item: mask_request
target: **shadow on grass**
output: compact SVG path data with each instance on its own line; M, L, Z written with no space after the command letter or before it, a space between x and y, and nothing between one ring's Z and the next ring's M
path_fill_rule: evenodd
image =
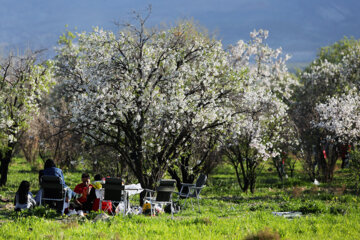
M38 173L39 171L35 169L31 170L19 170L18 173L26 174L33 173Z
M11 214L13 211L13 209L6 209L4 205L2 204L0 204L0 224L4 222L7 222L11 220Z

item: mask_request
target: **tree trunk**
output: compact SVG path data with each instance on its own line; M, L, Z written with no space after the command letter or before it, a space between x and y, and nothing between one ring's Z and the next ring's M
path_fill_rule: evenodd
M176 180L176 183L178 191L180 191L181 187L181 183L182 183L180 178L177 173L176 170L172 169L169 166L168 171L168 172L172 178Z
M250 192L253 194L255 191L255 182L256 178L253 179L253 177L250 182Z
M336 162L339 156L337 146L334 144L329 145L322 149L320 161L320 167L322 175L322 181L327 182L331 182L333 178L334 170L335 170Z
M1 171L0 186L4 186L6 184L7 180L8 168L10 161L10 160L6 158L2 158L1 161Z
M309 146L305 152L305 168L309 177L311 181L314 181L316 179L317 175L316 171L316 167L317 165L319 169L320 167L320 159L319 161L320 154L319 156L320 149L319 149L314 146L314 148L310 148Z
M273 160L273 164L276 169L278 176L282 182L283 179L284 167L282 163L282 159L281 158L277 156L278 157L274 157Z
M238 183L240 187L243 192L247 192L247 191L249 187L249 182L247 177L243 174L242 176L244 176L243 179L243 183L241 180L241 176L240 174L238 169L239 169L237 165L234 163L233 165L235 170Z
M8 148L3 156L1 156L1 171L0 186L2 186L6 185L7 181L8 170L9 166L11 160L14 147L14 144L8 144Z
M290 177L293 178L294 176L294 169L292 166L290 169Z
M190 173L188 169L189 169L190 164L189 163L190 158L188 157L182 157L181 160L180 168L181 176L174 168L168 167L168 172L172 178L176 180L177 190L178 188L179 192L182 186L182 183L187 183L191 184L194 182L195 178L200 172L200 168L199 168L196 170L193 169L193 173ZM183 191L183 193L188 193L186 192L190 189L186 188Z

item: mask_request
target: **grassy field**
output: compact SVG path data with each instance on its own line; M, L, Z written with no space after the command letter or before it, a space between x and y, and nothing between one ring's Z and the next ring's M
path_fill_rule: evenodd
M266 239L360 239L360 214L359 203L360 199L351 188L347 188L343 183L351 187L351 182L346 182L348 175L346 170L340 170L336 172L336 178L332 185L321 185L317 188L309 182L299 166L294 177L288 179L282 183L277 177L274 171L267 166L259 177L257 190L255 194L249 194L241 193L237 184L234 173L230 166L224 165L215 170L209 178L207 186L202 193L201 212L193 211L190 205L172 218L167 214L153 217L147 216L115 216L106 221L100 221L94 222L95 213L83 218L77 216L63 217L56 215L53 210L38 207L34 210L17 214L10 210L6 210L10 203L1 202L0 221L0 239L7 239L220 239L259 239L255 237L260 235ZM24 160L19 158L11 164L7 186L0 189L1 199L12 199L21 180L30 180L33 194L38 190L38 171L32 168ZM73 188L80 180L81 170L73 172L64 171L66 183ZM273 211L299 211L304 214L300 217L291 219L272 215ZM137 204L137 200L132 203Z

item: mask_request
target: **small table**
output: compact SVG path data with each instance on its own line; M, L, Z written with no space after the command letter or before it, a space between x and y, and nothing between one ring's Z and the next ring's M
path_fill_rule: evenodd
M141 193L143 190L140 183L136 184L125 185L125 190L127 197L126 195L127 202L126 200L125 207L127 208L125 214L126 215L129 213L130 209L130 202L128 198L133 195ZM102 200L104 197L104 188L100 188L102 189L96 189L95 191L96 197ZM103 201L100 201L99 204L99 209L101 209L100 203Z
M144 189L142 188L140 183L136 184L125 185L125 190L128 194L128 196L130 196L141 193Z

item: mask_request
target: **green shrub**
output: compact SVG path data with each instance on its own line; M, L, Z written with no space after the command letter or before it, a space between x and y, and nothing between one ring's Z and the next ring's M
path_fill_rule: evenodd
M326 201L330 201L334 199L334 195L331 194L326 192L323 192L318 195L318 199Z
M28 209L20 211L15 211L11 212L11 216L13 219L17 219L26 217L33 216L44 218L53 219L60 216L56 211L56 210L48 208L49 207L40 206L38 206L32 209Z
M330 213L333 214L340 214L345 215L347 211L347 208L342 206L331 206L330 209Z
M324 213L327 211L326 208L325 204L323 202L315 201L307 201L303 203L298 210L299 211L305 214L309 214L310 213L315 214Z

